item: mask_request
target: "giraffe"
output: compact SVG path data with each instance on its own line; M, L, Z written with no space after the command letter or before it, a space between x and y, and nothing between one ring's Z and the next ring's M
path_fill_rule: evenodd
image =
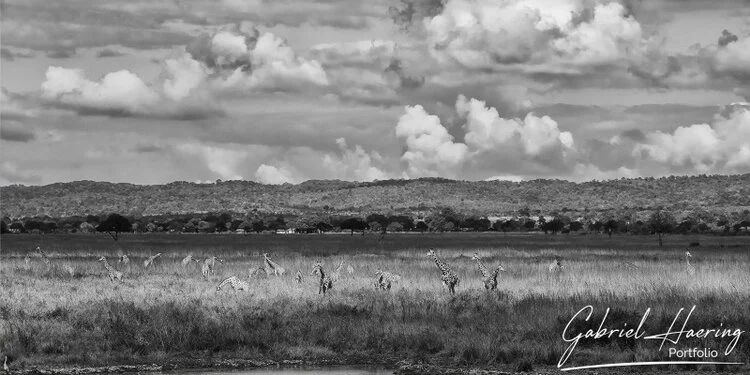
M376 287L385 290L390 290L393 282L394 283L398 281L402 278L400 276L389 272L383 271L378 267L375 274L377 279L376 282Z
M444 286L447 287L450 294L455 294L455 287L459 285L460 280L454 271L446 264L439 259L436 254L433 248L431 248L427 255L432 257L435 261L436 265L441 272L441 280Z
M52 265L49 256L39 247L37 247L36 250L40 255L47 268L50 269Z
M214 273L215 263L217 260L221 263L223 263L223 260L215 256L211 256L204 261L202 265L201 271L204 278L207 278L209 274L213 274Z
M301 284L303 281L303 276L300 270L298 270L296 275L295 277L295 281L299 284Z
M486 289L491 290L495 290L497 287L497 277L500 271L506 271L502 265L498 265L491 274L482 262L480 257L479 257L478 253L474 253L473 258L477 263L482 276L482 280L484 284Z
M263 253L263 255L265 262L266 269L268 273L272 273L277 276L283 276L285 272L285 269L277 263L274 262L269 258L267 253ZM269 268L271 272L268 272Z
M148 268L153 264L154 260L161 256L163 254L161 253L156 253L158 254L149 257L145 260L144 261L144 268Z
M333 282L338 281L340 277L340 273L344 263L344 260L341 260L339 264L335 270L331 273L331 278Z
M117 270L109 264L104 256L101 256L98 261L103 262L105 269L108 271L110 280L113 282L116 280L118 281L122 281L123 273Z
M124 254L120 255L120 256L118 260L118 263L120 263L124 265L128 265L130 261L128 255Z
M70 264L65 264L63 267L63 269L67 272L70 277L75 277L75 268Z
M242 280L235 276L230 276L219 283L216 289L218 293L221 289L221 288L229 284L231 288L235 290L242 290L247 291L250 289L250 285L247 281Z
M319 281L319 293L325 295L327 291L331 289L333 285L333 279L329 276L326 275L320 262L318 262L314 267L310 275L318 274L320 278Z
M686 250L685 254L687 270L688 275L695 275L696 271L695 266L691 264L690 263L690 258L692 258L692 254L688 251Z
M559 257L556 257L554 261L548 266L548 271L551 273L558 273L563 271L563 266Z
M187 267L191 262L193 259L192 255L190 254L188 255L182 259L181 263L183 268Z

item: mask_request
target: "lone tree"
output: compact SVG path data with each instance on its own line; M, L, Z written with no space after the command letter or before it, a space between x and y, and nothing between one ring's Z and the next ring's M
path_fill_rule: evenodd
M672 232L674 227L675 227L676 221L672 214L670 212L660 209L653 213L650 217L648 221L648 226L650 230L658 235L659 247L663 246L662 233L668 233Z
M102 222L97 226L96 230L100 232L107 232L116 242L118 239L118 234L121 232L128 232L132 230L132 226L129 220L125 217L116 213L112 213Z

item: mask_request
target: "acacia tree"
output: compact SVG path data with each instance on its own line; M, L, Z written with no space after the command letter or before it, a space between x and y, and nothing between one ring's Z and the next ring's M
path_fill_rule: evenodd
M342 230L350 230L352 236L355 230L362 231L362 235L364 235L364 232L368 227L367 223L363 220L359 218L348 218L342 222L340 226Z
M670 233L673 229L675 225L676 221L672 214L668 211L660 209L652 213L648 221L648 226L650 230L658 235L659 247L663 246L662 233Z
M102 222L97 226L96 230L100 232L106 232L116 241L118 240L118 236L120 232L128 232L132 230L132 226L129 219L121 215L114 213L112 213Z

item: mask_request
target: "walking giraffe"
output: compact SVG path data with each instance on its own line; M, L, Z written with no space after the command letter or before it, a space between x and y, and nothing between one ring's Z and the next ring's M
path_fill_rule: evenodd
M690 258L692 258L692 254L688 251L686 250L685 254L687 270L688 275L695 275L696 271L694 265L690 264Z
M295 281L299 284L301 284L303 281L303 275L299 269L295 277Z
M375 272L376 278L376 287L383 290L390 290L393 282L394 283L398 281L402 278L400 276L386 271L382 271L379 267Z
M273 274L277 276L283 276L285 272L285 269L277 263L274 262L269 258L267 253L263 253L263 255L265 262L266 269L268 274Z
M191 262L193 259L192 255L190 254L188 255L182 259L181 263L183 268L187 267Z
M113 282L116 280L118 281L122 281L123 273L117 270L108 263L106 258L103 256L101 257L100 257L98 261L103 262L104 267L108 271L110 280Z
M455 294L455 287L459 285L460 280L454 271L445 263L440 260L437 256L433 248L431 248L427 254L433 258L438 268L441 272L441 280L444 286L447 287L450 294Z
M230 276L219 283L216 289L218 293L224 286L229 285L232 289L237 290L244 290L246 291L250 289L250 285L247 281L242 280L235 276Z
M472 258L477 262L479 270L482 275L482 280L486 289L491 290L495 290L497 287L497 277L500 271L506 271L502 265L498 265L491 273L482 262L477 252L475 253Z
M148 268L154 263L155 259L159 258L162 254L163 253L156 253L158 254L149 257L145 260L144 261L144 268Z
M548 271L551 273L557 273L562 272L563 268L563 266L559 257L556 257L554 261L548 266Z
M332 272L331 277L332 281L338 281L340 277L340 273L342 269L344 262L342 259L336 269Z
M323 294L325 295L328 290L332 289L333 284L333 280L330 276L326 275L320 262L318 262L314 267L311 273L311 275L319 274L319 294Z

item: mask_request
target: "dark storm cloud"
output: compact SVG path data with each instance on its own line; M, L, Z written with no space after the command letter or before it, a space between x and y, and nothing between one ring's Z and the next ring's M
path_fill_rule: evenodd
M25 127L23 123L18 122L14 121L5 121L0 129L0 139L7 141L14 142L29 142L35 139L36 135L34 131Z
M738 36L725 29L724 29L721 36L719 37L718 41L718 45L723 47L724 46L728 45L730 43L735 42L739 40Z
M97 57L100 58L117 57L126 55L125 53L115 50L107 48L106 48L97 52Z
M2 47L0 50L0 56L3 60L12 61L19 58L32 58L36 56L33 53L29 52L22 52L12 51L8 48Z
M627 130L620 133L620 136L634 141L637 142L644 142L646 139L646 137L642 130L636 129L630 129L632 130Z
M57 49L50 50L46 52L46 57L54 59L68 59L74 57L76 54L76 50L73 48L67 49L69 48L55 48Z

